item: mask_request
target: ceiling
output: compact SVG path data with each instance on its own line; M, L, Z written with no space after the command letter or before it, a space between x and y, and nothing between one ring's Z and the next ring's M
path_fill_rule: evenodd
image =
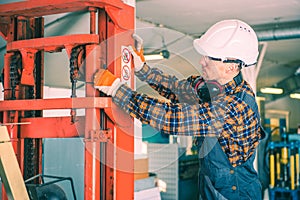
M266 49L257 79L257 90L262 87L273 85L293 75L300 66L300 30L300 0L253 0L232 0L228 1L214 0L207 1L201 0L187 0L183 1L175 0L137 0L136 5L137 27L137 32L144 40L145 52L163 48L164 44L171 53L170 59L157 62L160 66L183 76L186 76L197 71L201 72L199 61L199 57L192 48L192 40L200 36L212 25L218 21L225 19L239 19L244 21L251 25L258 34L258 38L265 40ZM289 39L285 36L274 41L273 37L263 38L266 35L264 31L269 30L268 34L279 32L287 28L288 35L292 35L293 39Z

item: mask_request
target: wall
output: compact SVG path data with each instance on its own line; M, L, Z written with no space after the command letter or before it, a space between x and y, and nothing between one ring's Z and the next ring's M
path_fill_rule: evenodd
M267 110L271 110L269 109L276 110L283 110L288 111L290 112L289 117L289 125L290 129L295 129L297 128L299 123L300 123L300 100L298 99L292 99L287 96L288 97L283 97L285 98L278 99L269 103L266 103L265 108Z

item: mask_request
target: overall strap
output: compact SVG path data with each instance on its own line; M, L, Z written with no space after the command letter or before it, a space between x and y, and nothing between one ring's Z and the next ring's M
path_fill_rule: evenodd
M259 122L260 123L260 115L258 107L256 102L255 97L249 94L244 91L242 91L235 94L235 95L241 99L243 101L250 106L250 107L256 114L258 118ZM235 77L234 76L234 80L237 86L238 85L242 83L243 79L241 72ZM262 138L262 140L265 136L266 135L264 130L262 126L261 127L261 123L260 125Z
M250 106L251 109L255 112L258 117L259 121L260 120L260 116L257 104L254 96L251 95L243 91L241 92L239 92L235 94L238 97L243 101Z
M256 102L255 97L249 94L244 91L240 92L239 92L235 94L238 97L243 101L250 106L250 107L256 114L258 118L261 130L262 139L261 137L262 140L265 136L266 135L264 130L260 122L260 116L258 107Z

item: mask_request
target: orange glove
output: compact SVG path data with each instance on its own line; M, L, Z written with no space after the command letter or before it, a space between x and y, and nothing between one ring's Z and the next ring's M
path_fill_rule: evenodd
M115 96L116 92L122 84L119 78L118 78L110 72L108 70L100 69L99 72L98 70L94 76L94 87L106 94L110 96Z
M133 56L134 68L136 72L141 70L144 65L145 61L145 59L143 53L143 49L142 49L139 51L138 51L131 46L128 46L128 48L132 55Z
M130 51L133 56L134 61L135 71L140 71L143 66L145 62L143 46L143 39L139 36L137 34L133 34L132 36L136 43L136 50L134 47L130 46L128 47Z

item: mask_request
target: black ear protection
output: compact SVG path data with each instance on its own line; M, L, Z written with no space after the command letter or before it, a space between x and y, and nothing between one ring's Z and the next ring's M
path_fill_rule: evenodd
M209 81L204 81L201 83L198 82L195 86L195 90L199 97L203 102L210 102L212 97L214 97L220 94L223 90L223 86L218 83L217 81L211 80Z
M192 84L193 87L195 91L198 95L202 102L210 102L212 97L214 97L222 93L224 89L224 88L221 84L214 80L205 81L202 77L197 77ZM243 79L242 75L240 72L235 78L234 76L234 80L237 86L238 85L243 81Z

